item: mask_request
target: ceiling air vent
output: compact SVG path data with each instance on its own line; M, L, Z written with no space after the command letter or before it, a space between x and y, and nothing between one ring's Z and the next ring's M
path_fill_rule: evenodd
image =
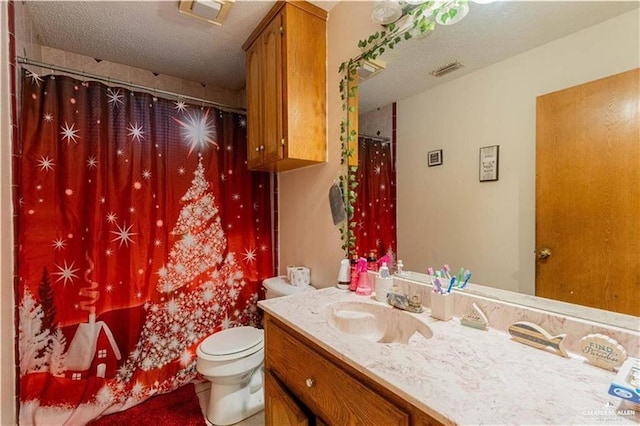
M460 61L455 61L440 67L430 72L430 74L436 77L441 77L460 68L464 66Z
M181 0L179 6L179 11L184 14L221 26L235 0Z

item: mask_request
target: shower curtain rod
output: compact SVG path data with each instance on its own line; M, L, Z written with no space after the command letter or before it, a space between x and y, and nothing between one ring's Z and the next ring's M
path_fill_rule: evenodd
M68 68L62 67L57 65L44 63L32 60L25 57L18 56L16 61L20 64L29 65L73 75L80 76L88 79L95 80L105 83L110 84L126 86L132 88L145 91L151 94L161 94L180 99L188 100L204 104L208 104L224 111L237 113L246 114L246 109L223 104L200 98L154 88L125 81L83 72Z
M390 141L390 138L389 137L385 137L373 136L359 133L357 137L361 137L371 139L377 141L386 142Z

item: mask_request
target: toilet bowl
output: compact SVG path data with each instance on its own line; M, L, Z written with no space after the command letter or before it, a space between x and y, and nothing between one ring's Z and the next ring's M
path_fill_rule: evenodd
M264 409L263 371L264 355L264 331L253 327L237 327L218 332L203 340L197 348L196 370L212 383L206 414L207 420L215 425L223 426L236 423Z
M263 280L263 286L266 291L265 295L266 299L290 295L308 291L317 290L310 285L300 286L294 286L289 283L287 276L278 276Z

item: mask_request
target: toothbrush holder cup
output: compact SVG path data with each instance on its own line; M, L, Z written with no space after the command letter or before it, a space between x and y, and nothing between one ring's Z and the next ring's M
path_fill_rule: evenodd
M443 294L432 292L430 300L431 316L434 318L444 321L448 321L453 318L454 310L454 298L453 293L447 293Z

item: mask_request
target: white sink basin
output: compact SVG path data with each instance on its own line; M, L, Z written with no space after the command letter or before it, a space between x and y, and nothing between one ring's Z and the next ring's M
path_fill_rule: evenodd
M412 336L417 333L426 338L432 337L432 333L429 327L412 314L387 306L378 304L361 302L337 302L326 305L322 310L322 314L330 326L345 333L379 343L398 343L407 344Z

